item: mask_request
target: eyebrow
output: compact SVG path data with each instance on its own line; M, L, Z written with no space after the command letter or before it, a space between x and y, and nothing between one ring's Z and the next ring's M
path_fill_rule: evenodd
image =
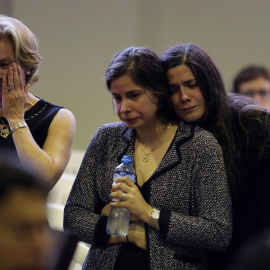
M145 91L142 89L134 89L132 90L131 90L125 93L126 94L132 94L133 92L140 91ZM112 95L120 95L116 93L115 93L111 91L110 91Z
M194 81L197 82L195 78L194 79L190 79L183 82L184 84L194 82ZM176 83L171 83L173 84L169 84L169 87L173 87L179 85Z
M195 77L194 79L190 79L183 82L185 83L189 83L195 81L196 81Z
M6 61L11 62L15 62L15 59L9 58L10 57L5 57L1 59L0 58L0 62L5 62Z

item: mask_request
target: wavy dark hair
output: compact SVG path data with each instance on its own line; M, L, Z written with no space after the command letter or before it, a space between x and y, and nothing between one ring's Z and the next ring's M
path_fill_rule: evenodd
M143 47L129 47L119 52L113 59L109 65L106 72L105 77L106 83L108 90L110 90L111 82L115 79L119 78L122 76L126 75L130 76L135 83L140 86L145 88L153 93L153 95L158 98L158 103L157 116L166 124L174 116L170 100L168 95L167 80L165 75L159 58L154 52L147 48Z
M233 179L234 177L232 158L233 150L234 149L229 122L230 116L230 111L226 91L220 71L211 58L203 49L192 43L186 44L179 44L165 51L160 58L165 72L170 69L182 64L189 67L196 79L197 83L200 88L204 98L206 106L204 115L198 124L213 134L221 146L223 151L226 169L229 179Z
M254 168L260 169L261 161L266 155L270 155L270 119L269 110L258 103L253 98L233 93L228 93L228 99L231 112L231 117L232 133L234 140L234 162L237 169L234 171L238 174L238 178L248 179L249 171Z

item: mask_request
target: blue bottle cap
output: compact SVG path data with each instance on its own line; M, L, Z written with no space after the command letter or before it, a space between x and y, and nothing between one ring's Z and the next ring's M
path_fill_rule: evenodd
M131 157L131 156L124 155L121 161L124 163L129 163L130 164L132 160Z

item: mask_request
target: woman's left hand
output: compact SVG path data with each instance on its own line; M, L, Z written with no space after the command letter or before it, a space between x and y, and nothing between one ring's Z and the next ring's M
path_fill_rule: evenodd
M147 223L149 223L152 211L153 211L153 207L150 206L144 199L138 188L130 178L126 177L121 177L114 182L118 185L113 186L111 190L110 198L112 199L116 198L121 200L118 202L111 202L110 205L116 207L125 207L129 211L131 215L137 219ZM125 196L123 195L126 194Z
M111 209L111 207L108 203L107 205L105 205L101 211L101 215L106 216L108 217Z
M27 97L29 86L30 84L24 85L24 81L21 67L13 63L9 68L7 74L3 75L2 82L2 91L3 89L2 98L2 109L5 117L9 122L13 120L15 121L24 119L24 115L25 109L27 102Z
M138 247L142 249L146 250L146 242L145 227L145 223L141 222L142 221L139 221L135 222L131 222L129 226L129 230L128 233L127 238L129 242L134 244Z

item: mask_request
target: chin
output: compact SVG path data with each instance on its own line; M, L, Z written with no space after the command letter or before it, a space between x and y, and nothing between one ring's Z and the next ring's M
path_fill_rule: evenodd
M196 117L179 117L186 122L193 123L194 123L198 122L200 118Z
M126 122L127 127L130 129L137 129L137 126L136 125L128 124Z
M187 115L179 115L179 119L180 118L187 122L194 123L199 122L202 118L204 116L197 114L191 114Z

